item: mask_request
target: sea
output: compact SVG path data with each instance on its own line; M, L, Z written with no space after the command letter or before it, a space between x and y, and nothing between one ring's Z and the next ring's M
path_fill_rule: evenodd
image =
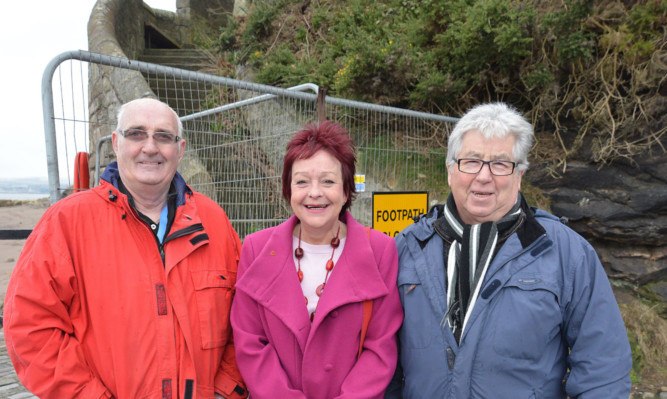
M23 201L28 200L35 200L49 197L49 193L0 193L0 200L19 200Z

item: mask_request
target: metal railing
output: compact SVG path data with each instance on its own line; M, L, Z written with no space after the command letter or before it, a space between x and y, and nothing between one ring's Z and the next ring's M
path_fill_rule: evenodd
M114 112L100 113L95 98L105 93L90 93L91 100L85 94L87 90L62 82L77 81L85 86L85 78L68 76L64 71L90 71L89 80L101 79L97 71L104 67L106 75L121 71L138 71L148 81L155 96L171 105L182 118L187 146L186 155L179 169L193 189L202 192L217 201L225 210L240 236L278 223L290 215L289 207L282 198L280 176L285 147L292 135L306 123L318 121L317 94L299 91L304 90L317 91L317 86L309 84L287 89L247 82L208 74L82 51L74 51L61 54L52 60L45 70L42 81L43 111L51 203L63 197L73 179L71 166L76 153L95 147L96 178L109 159L104 157L104 144L115 127ZM353 215L363 223L371 225L371 192L376 191L428 191L431 201L444 201L446 193L445 143L455 118L325 96L324 116L339 123L349 131L357 149L357 173L365 176L365 190L359 194L352 208ZM93 138L91 132L100 132Z

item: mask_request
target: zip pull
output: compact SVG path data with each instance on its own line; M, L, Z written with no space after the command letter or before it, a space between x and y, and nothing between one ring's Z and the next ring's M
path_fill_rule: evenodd
M168 205L165 205L165 206L161 212L158 228L157 237L160 243L162 244L164 240L165 232L166 234L166 229L168 222Z

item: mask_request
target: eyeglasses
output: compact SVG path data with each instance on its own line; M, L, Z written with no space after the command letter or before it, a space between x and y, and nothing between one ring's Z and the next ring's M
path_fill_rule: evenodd
M132 128L125 130L120 130L118 131L122 136L131 141L136 142L142 142L148 139L150 134L144 130ZM152 136L158 144L162 144L164 145L177 143L181 138L180 136L171 133L165 132L156 132L152 134Z
M495 160L491 161L484 161L480 159L464 158L455 160L458 166L458 170L463 173L472 174L476 174L480 172L484 165L488 165L491 173L497 176L506 176L512 174L517 164L516 162Z

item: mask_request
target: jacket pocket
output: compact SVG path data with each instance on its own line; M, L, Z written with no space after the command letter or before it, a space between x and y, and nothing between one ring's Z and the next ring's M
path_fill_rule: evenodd
M232 287L236 278L236 274L222 270L206 270L202 271L191 271L191 275L195 291L195 298L200 324L202 349L209 349L223 346L226 342L229 332L230 324L229 320L231 304L233 297Z
M428 347L431 343L434 332L432 328L432 320L434 316L431 312L431 306L423 286L416 275L406 270L399 273L398 282L398 286L402 304L404 309L404 320L402 326L399 331L399 336L402 347L418 349Z
M509 280L493 300L494 304L490 312L490 317L487 325L492 332L492 341L495 352L504 357L518 359L537 361L542 357L551 344L560 345L559 335L561 330L562 318L557 292L552 286L544 282L540 277L528 276L516 276Z

